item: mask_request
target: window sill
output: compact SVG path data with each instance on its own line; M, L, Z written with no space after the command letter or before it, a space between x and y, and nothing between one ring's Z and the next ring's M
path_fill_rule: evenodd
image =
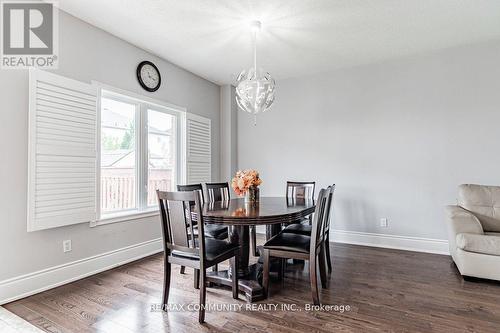
M94 227L104 225L121 222L125 222L159 215L159 210L149 210L147 211L133 212L129 212L125 213L109 215L102 218L94 222L90 222L90 227Z

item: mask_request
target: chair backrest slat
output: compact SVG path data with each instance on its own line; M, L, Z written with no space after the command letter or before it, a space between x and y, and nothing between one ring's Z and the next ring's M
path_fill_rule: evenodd
M334 184L330 186L330 190L329 195L327 202L327 206L325 212L325 217L324 230L325 238L327 233L328 233L330 229L331 213L333 205L333 201L334 193L336 185Z
M316 203L316 207L312 223L310 250L312 254L316 253L316 249L319 245L324 239L324 227L326 220L326 213L330 191L330 187L326 189L321 189Z
M226 183L207 183L203 184L203 187L204 197L207 203L209 203L217 201L230 201L230 196L229 185L226 181Z
M161 223L162 234L165 246L165 252L167 252L167 244L172 243L171 236L171 231L169 227L170 226L169 217L167 213L167 209L165 200L164 199L164 193L157 190L157 194L159 206Z
M325 205L322 219L321 224L320 237L319 241L324 241L327 237L327 233L329 232L329 228L332 203L334 190L336 185L332 185L327 188L325 194Z
M173 244L187 247L189 246L188 239L188 232L186 226L189 225L186 217L185 206L183 202L177 201L168 201L168 212L170 223L170 228L172 235L171 239Z
M314 197L315 186L315 182L303 182L287 181L286 196L289 199L301 199L312 200Z

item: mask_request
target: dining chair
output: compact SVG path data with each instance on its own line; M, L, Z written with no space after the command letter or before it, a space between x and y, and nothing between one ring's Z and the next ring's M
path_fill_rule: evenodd
M331 188L328 199L328 211L326 217L327 218L325 226L325 248L327 260L328 272L331 273L332 271L332 262L330 252L330 245L329 247L330 239L330 232L329 234L330 226L330 220L331 216L330 212L332 207L333 197L336 185L334 184L329 187ZM312 231L312 225L296 224L290 224L282 231L288 233L293 233L303 235L310 236Z
M326 274L325 259L325 229L326 217L328 209L328 199L331 187L320 191L312 224L312 229L311 236L307 236L298 234L281 232L277 235L273 237L264 244L264 260L263 283L264 294L268 297L269 291L269 283L270 257L289 259L309 260L309 265L310 280L313 303L316 305L320 304L319 294L317 282L317 272L319 263L319 268L322 287L327 289L328 283Z
M222 182L220 183L205 183L202 185L203 189L203 195L206 201L210 203L217 201L230 201L230 195L229 184L226 182Z
M286 186L286 195L287 203L295 204L300 200L313 200L315 191L315 182L311 181L287 181ZM312 223L313 214L310 214L309 216L301 218L295 221L282 224L282 228L286 228L288 226L293 224L300 225L306 222L310 229L310 226ZM286 260L281 260L280 264L281 270L281 274L284 274L286 267Z
M286 196L287 200L293 202L297 200L313 200L315 191L315 182L307 182L291 181L287 181L286 188ZM309 216L295 222L295 223L299 223L307 221L311 224L312 222L312 214Z
M305 182L291 181L287 181L286 194L286 198L294 198L307 199L311 200L314 198L315 186L315 182Z
M226 239L228 236L228 230L227 226L220 225L214 224L208 224L204 226L205 236L218 239ZM193 184L189 185L177 185L177 191L196 191L200 194L201 198L201 204L203 204L205 200L204 197L202 184ZM196 226L197 221L193 221L194 225Z
M204 226L204 233L206 237L218 239L228 239L228 229L226 226L214 224L208 224ZM177 185L177 191L195 191L200 194L201 200L202 205L204 201L203 188L201 183L198 184ZM198 231L197 226L197 221L193 219L191 222L193 223L194 229L196 236ZM180 273L183 274L185 273L185 267L181 265ZM214 271L217 271L217 266L218 265L214 266ZM193 206L194 202L191 203Z
M205 316L206 290L206 269L226 260L230 260L231 272L238 272L236 256L239 250L239 245L222 240L205 237L200 195L197 191L181 192L167 192L157 191L161 218L164 249L164 285L162 301L162 308L166 311L169 296L171 275L171 263L193 268L199 272L200 297L199 322L203 324ZM234 299L238 299L238 279L237 274L232 274L232 293ZM195 238L192 215L197 216L199 232L198 237Z

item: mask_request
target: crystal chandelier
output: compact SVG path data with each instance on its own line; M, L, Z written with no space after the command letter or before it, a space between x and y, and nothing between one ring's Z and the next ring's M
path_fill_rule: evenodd
M248 112L254 115L255 123L257 114L265 111L270 108L274 101L275 81L268 72L265 72L257 67L257 33L260 29L261 25L261 21L253 21L251 25L253 32L254 60L253 67L248 70L243 70L239 75L237 80L236 95L236 100L237 104L241 110Z

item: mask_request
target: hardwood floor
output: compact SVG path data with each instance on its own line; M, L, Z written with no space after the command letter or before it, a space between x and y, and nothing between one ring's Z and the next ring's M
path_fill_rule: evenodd
M349 245L335 244L330 248L334 260L329 290L321 289L321 303L349 306L351 311L340 312L330 311L304 311L305 305L311 303L307 266L302 270L299 265L288 266L284 282L272 281L270 299L256 304L278 304L278 310L253 311L245 308L246 304L242 298L234 303L229 289L208 288L207 301L211 304L235 303L244 306L240 311L220 312L207 309L205 326L197 323L197 312L151 312L151 306L160 302L162 287L162 254L155 255L52 290L5 305L7 309L47 332L185 332L202 331L225 332L464 332L500 332L500 283L479 280L471 282L462 279L449 257L437 255ZM198 290L193 289L193 271L186 268L186 275L179 275L179 267L174 266L172 278L173 288L169 303L198 304ZM296 304L301 311L284 311L280 309L281 304Z
M42 333L44 332L14 314L8 311L1 306L0 307L0 332L5 333Z

